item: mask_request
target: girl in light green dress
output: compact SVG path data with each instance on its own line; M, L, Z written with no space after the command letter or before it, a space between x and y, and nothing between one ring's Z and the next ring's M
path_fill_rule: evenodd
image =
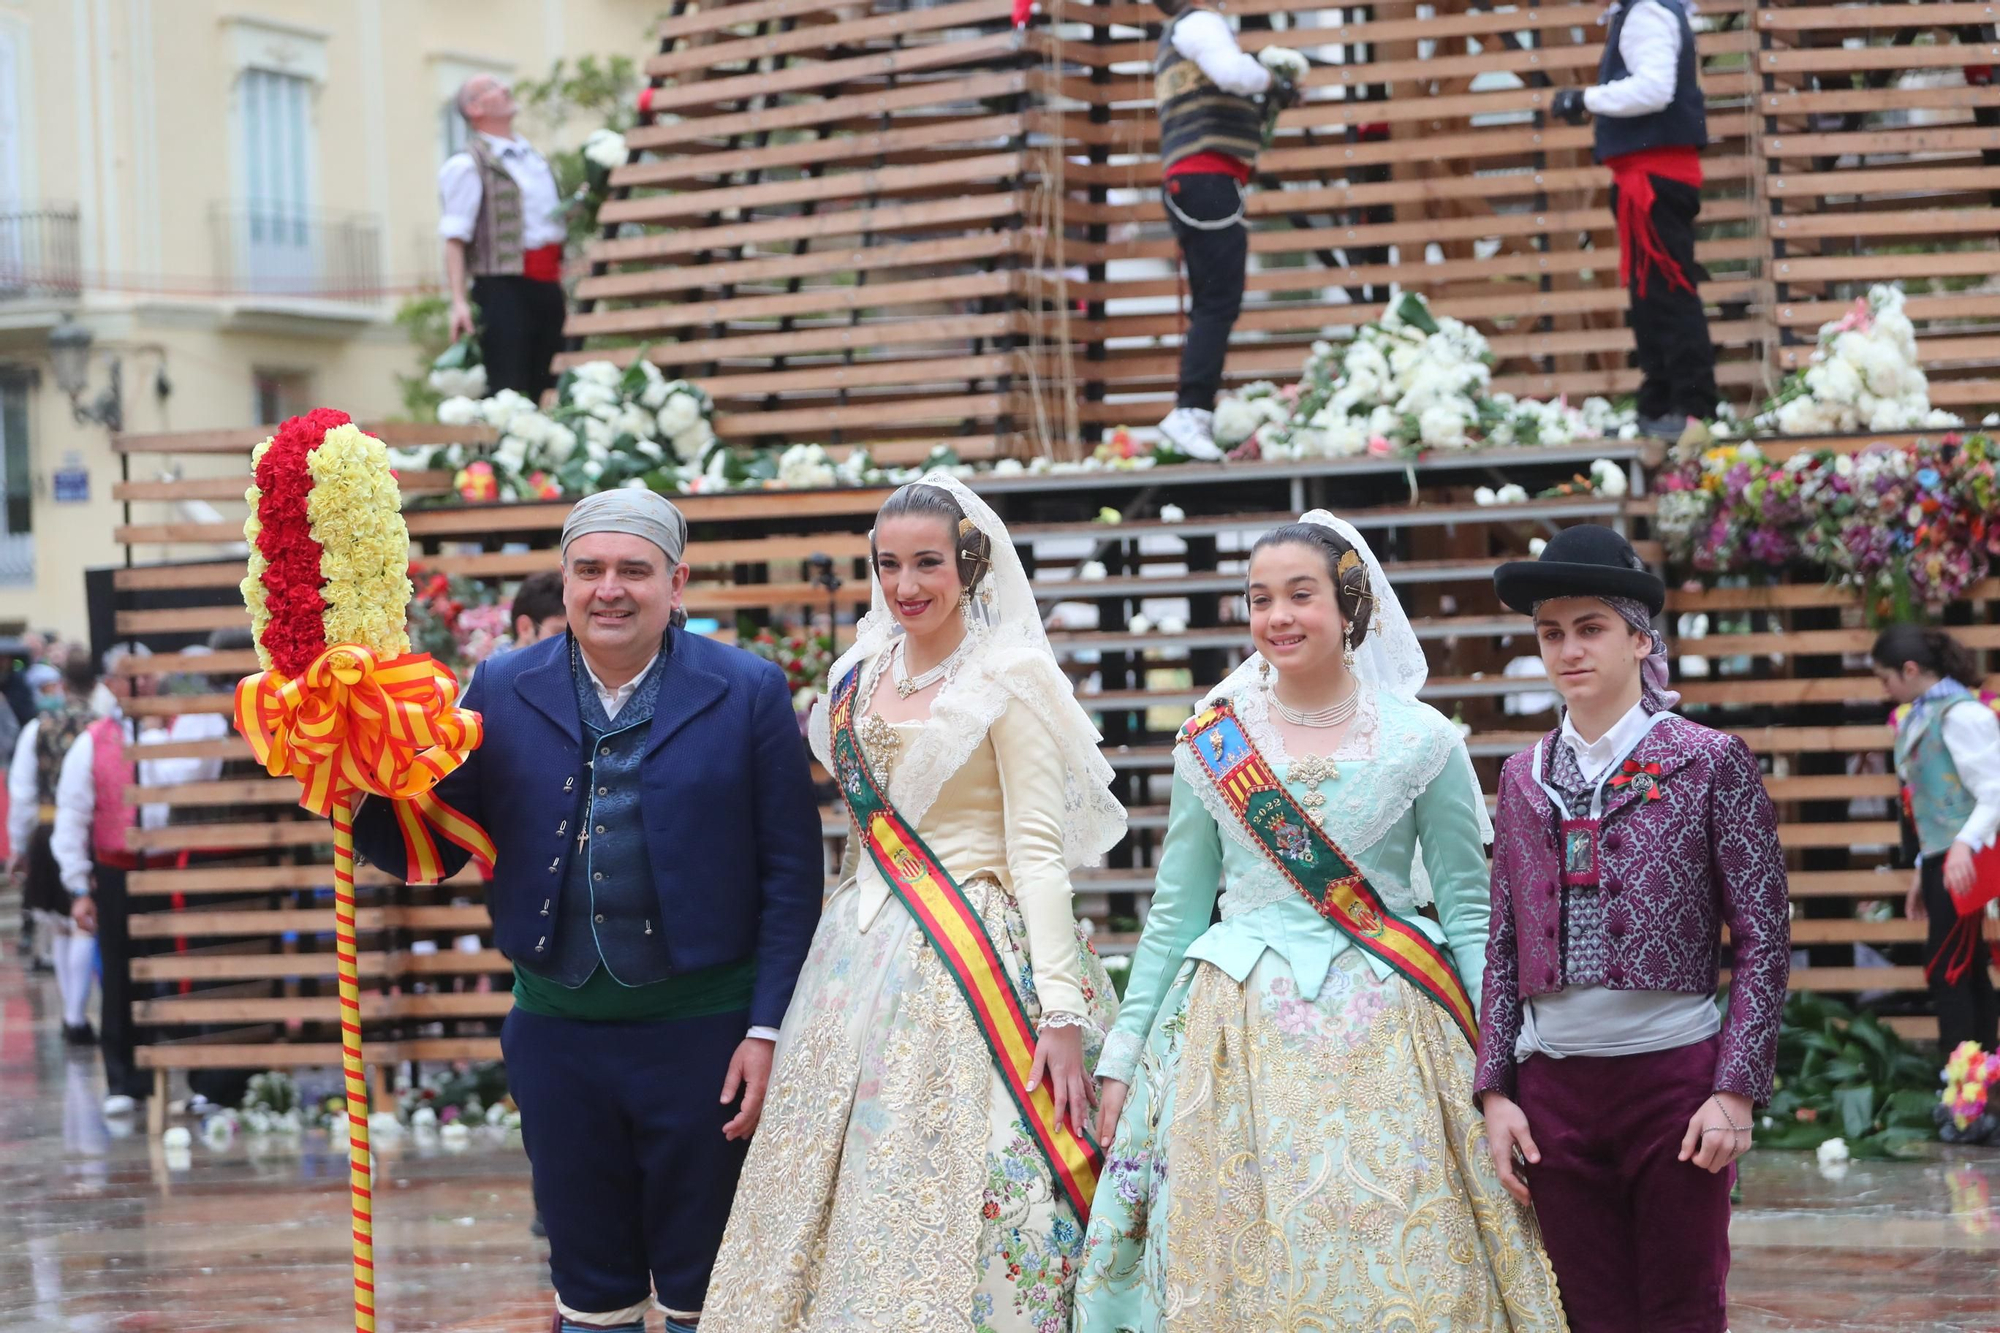
M1352 527L1319 510L1264 537L1253 551L1247 590L1256 655L1210 696L1177 745L1169 825L1127 994L1098 1066L1107 1164L1093 1207L1076 1295L1079 1333L1239 1333L1337 1329L1470 1333L1564 1328L1556 1286L1530 1214L1500 1188L1473 1098L1474 1049L1467 1033L1477 1009L1489 914L1485 803L1455 725L1415 697L1425 678L1424 654L1371 552ZM1253 771L1260 756L1271 783L1259 790ZM1361 872L1356 890L1329 866Z

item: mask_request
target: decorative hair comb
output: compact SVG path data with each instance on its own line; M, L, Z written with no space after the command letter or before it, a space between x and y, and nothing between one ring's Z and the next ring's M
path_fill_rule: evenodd
M1344 584L1346 577L1350 571L1359 570L1361 575L1359 585L1349 589L1357 602L1374 600L1364 562L1355 550L1349 548L1338 557L1335 567L1336 585ZM1376 628L1371 619L1370 632Z

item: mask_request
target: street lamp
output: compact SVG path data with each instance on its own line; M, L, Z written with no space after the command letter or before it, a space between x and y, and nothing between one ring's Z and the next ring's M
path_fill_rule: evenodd
M70 399L74 419L79 423L89 421L103 425L114 433L122 430L122 362L114 356L110 362L108 386L89 405L82 401L88 390L90 359L94 339L89 329L67 317L51 332L49 341L54 373L58 386Z

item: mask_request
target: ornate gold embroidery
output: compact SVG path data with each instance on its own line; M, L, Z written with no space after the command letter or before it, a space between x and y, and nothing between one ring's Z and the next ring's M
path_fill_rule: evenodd
M1328 797L1319 789L1322 784L1339 779L1340 769L1329 756L1302 755L1290 759L1286 773L1287 783L1307 788L1297 799L1317 823L1323 823L1323 813Z
M871 712L861 719L855 730L864 758L877 782L886 784L896 761L900 757L902 737L894 725Z
M1472 1105L1473 1056L1435 1007L1399 979L1377 980L1356 953L1340 958L1317 1002L1298 998L1287 969L1267 959L1241 987L1211 966L1202 967L1190 991L1164 1146L1168 1198L1163 1228L1155 1220L1151 1243L1165 1245L1160 1304L1167 1333L1231 1333L1308 1327L1551 1333L1564 1327L1555 1283L1529 1214L1504 1196L1485 1148L1483 1123Z

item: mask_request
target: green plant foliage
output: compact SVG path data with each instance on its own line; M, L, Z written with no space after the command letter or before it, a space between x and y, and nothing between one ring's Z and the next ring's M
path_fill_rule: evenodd
M519 104L550 137L578 127L587 130L603 127L623 133L636 122L636 96L642 80L634 60L620 54L603 61L587 54L573 63L559 58L544 80L521 79L514 89ZM560 199L572 201L565 217L571 243L587 240L595 233L597 209L604 196L593 180L580 144L562 149L539 144L556 180Z
M1844 1138L1852 1157L1879 1159L1911 1155L1933 1137L1939 1084L1936 1064L1866 1011L1857 1011L1825 996L1799 992L1787 998L1779 1040L1777 1088L1756 1132L1758 1147L1813 1150L1829 1139Z

